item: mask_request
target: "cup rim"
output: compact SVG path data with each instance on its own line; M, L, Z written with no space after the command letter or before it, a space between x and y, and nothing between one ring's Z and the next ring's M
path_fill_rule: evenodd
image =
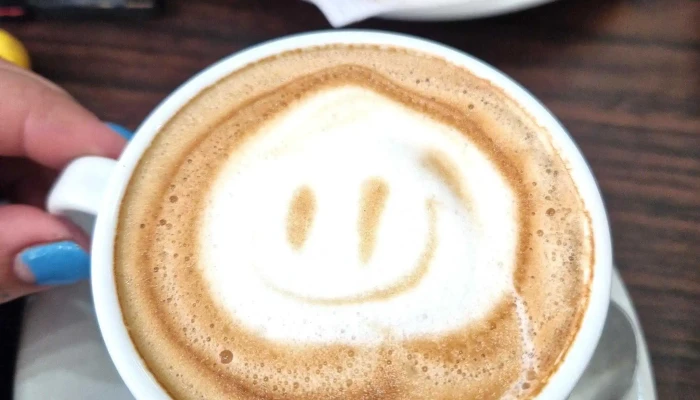
M549 110L534 96L522 86L493 66L462 51L432 40L409 35L373 30L323 30L292 35L270 40L238 51L209 66L189 79L170 94L152 111L139 127L134 137L120 158L110 180L96 221L92 251L92 289L98 322L103 339L115 367L133 395L140 399L169 399L167 392L151 374L132 342L125 325L119 304L114 273L113 254L119 208L126 188L136 165L154 137L177 112L199 93L234 71L252 62L284 51L328 44L368 44L407 48L440 57L467 69L472 73L500 88L526 110L549 133L552 144L565 161L591 218L595 260L589 294L589 301L577 333L558 368L548 379L543 388L534 398L538 400L565 399L573 388L589 361L601 335L609 303L612 272L612 248L608 220L600 191L590 168L570 134Z

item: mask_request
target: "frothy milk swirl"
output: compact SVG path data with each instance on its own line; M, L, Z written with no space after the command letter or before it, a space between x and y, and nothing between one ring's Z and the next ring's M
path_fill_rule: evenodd
M525 398L537 392L569 345L584 306L591 247L584 210L572 181L541 128L498 90L457 67L423 55L387 49L337 46L298 52L264 61L229 77L193 101L158 135L130 186L121 213L124 235L116 241L116 271L125 318L137 347L158 380L175 397L312 399L319 398L377 398L416 399L440 397Z

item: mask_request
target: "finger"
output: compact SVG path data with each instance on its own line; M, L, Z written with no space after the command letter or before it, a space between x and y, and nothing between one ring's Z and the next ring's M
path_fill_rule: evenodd
M0 157L0 198L8 201L14 203L26 204L41 208L44 207L47 194L58 174L55 170L44 167L29 159L16 157ZM112 123L106 123L108 127L116 132L128 140L133 136L132 132L122 126Z
M104 124L91 113L79 105L70 97L39 79L13 68L2 67L0 71L0 116L0 155L31 158L42 165L56 169L60 169L73 159L85 155L95 155L116 158L125 144L125 140Z
M0 302L6 301L45 289L52 286L70 284L89 277L89 257L86 251L88 244L87 237L74 226L36 208L23 205L0 205L0 219L3 223L3 227L12 227L12 229L0 229Z
M18 67L17 65L11 63L4 60L0 59L0 70L12 71L13 72L24 76L39 83L67 96L70 97L70 95L63 89L45 78L26 69Z

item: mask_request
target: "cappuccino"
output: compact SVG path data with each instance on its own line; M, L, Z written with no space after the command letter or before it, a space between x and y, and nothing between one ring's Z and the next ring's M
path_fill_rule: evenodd
M562 361L577 332L588 302L594 247L589 217L566 165L543 128L499 88L440 58L404 49L366 45L331 45L287 52L244 66L190 100L160 131L138 164L122 201L115 244L115 274L120 304L131 338L152 375L174 399L529 399L538 393Z

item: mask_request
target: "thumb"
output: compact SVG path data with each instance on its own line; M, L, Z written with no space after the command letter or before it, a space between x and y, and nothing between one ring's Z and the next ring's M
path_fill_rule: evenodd
M0 228L0 303L45 289L51 286L68 284L89 278L90 259L86 251L89 242L86 236L76 227L37 208L24 205L2 205L0 209L0 220L3 224Z

